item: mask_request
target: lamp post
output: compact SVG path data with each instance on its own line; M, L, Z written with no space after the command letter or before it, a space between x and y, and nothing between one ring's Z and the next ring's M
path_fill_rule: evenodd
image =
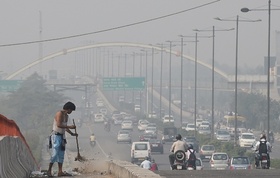
M214 19L221 21L235 21L236 23L236 43L235 60L235 117L234 134L234 139L235 147L237 144L237 112L237 86L238 70L238 47L239 33L238 35L239 27L239 22L257 22L261 21L260 19L256 20L243 20L239 19L239 17L237 14L236 19L237 20L229 19L223 19L218 17Z
M233 30L233 28L229 29L227 29L215 30L215 25L214 27L213 25L212 30L203 30L195 29L193 30L199 32L212 31L213 42L212 45L212 104L211 102L212 111L211 115L212 119L211 134L211 137L213 140L214 136L214 70L215 64L214 66L215 59L214 61L215 57L215 32L218 31L229 31Z
M267 136L269 135L270 127L270 40L271 22L271 10L280 10L280 9L271 9L271 0L268 0L268 9L252 9L246 8L247 7L240 9L242 10L240 11L245 13L251 11L266 11L268 10L268 47L267 64ZM269 136L268 139L269 141Z
M197 52L198 38L208 38L213 36L198 36L197 32L196 34L195 32L195 36L182 36L183 37L192 37L192 38L194 37L195 39L196 40L192 42L195 42L195 75L194 73L195 77L195 85L194 89L195 87L194 96L195 94L194 99L194 120L195 130L194 135L196 138L197 127L196 123L197 117Z
M171 58L172 56L171 51L172 45L172 41L166 41L169 42L170 46L169 53L170 51L169 64L169 112L168 110L169 117L170 119L171 113Z

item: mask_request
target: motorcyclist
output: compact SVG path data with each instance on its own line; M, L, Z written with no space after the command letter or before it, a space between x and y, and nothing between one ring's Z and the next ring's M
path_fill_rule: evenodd
M109 132L110 130L110 123L107 119L104 123L104 128L106 131L106 128Z
M176 137L176 140L178 140L174 142L171 147L170 152L172 152L169 156L170 166L172 167L174 163L175 159L175 154L173 154L177 152L175 151L181 150L185 152L188 150L188 146L187 146L186 142L181 140L182 138L182 137L179 133Z
M95 142L95 136L93 132L90 137L90 142Z
M274 141L274 134L271 130L269 133L269 139L268 139L270 143L272 143L273 145Z
M195 171L196 169L196 155L195 155L196 153L194 149L192 144L189 144L188 147L187 154L187 158L185 158L189 161L187 161L189 166L190 164L194 169ZM191 156L192 152L194 155L194 156Z
M150 169L152 164L150 161L148 156L146 156L144 161L140 164L140 167L146 169Z
M255 158L255 164L256 168L259 168L259 164L260 158L262 153L266 153L267 155L267 167L269 170L270 164L270 158L269 154L271 151L271 144L267 141L266 136L265 134L261 134L260 139L261 140L256 143ZM261 150L260 147L261 144L266 144L266 148L265 150Z

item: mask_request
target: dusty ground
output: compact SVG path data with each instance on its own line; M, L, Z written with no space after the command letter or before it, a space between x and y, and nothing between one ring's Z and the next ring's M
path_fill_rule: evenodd
M69 164L71 165L72 169L73 172L77 172L81 177L81 175L85 175L90 177L99 178L114 178L114 177L107 169L106 159L99 158L91 159L84 156L81 157L85 159L85 161L74 161L76 156L77 158L77 153L73 152L68 152Z

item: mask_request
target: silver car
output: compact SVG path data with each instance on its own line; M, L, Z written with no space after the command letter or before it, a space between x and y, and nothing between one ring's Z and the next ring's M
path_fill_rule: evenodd
M225 130L218 130L216 133L216 139L220 141L226 141L227 142L231 140L231 137L229 132Z
M130 132L127 130L121 130L118 132L117 139L117 143L122 142L126 142L131 143L132 141Z
M234 156L236 157L232 157L230 161L230 165L229 169L232 170L249 170L251 169L251 165L250 160L249 158L245 156L244 157L238 156Z
M229 158L227 154L228 153L219 152L217 153L213 153L210 159L210 165L211 169L219 170L223 170L228 169L229 165Z

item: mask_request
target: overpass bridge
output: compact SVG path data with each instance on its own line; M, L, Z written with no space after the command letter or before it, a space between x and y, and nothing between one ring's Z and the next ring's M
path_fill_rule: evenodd
M58 56L67 55L67 54L90 49L101 48L119 47L124 48L124 47L129 48L137 48L151 50L173 54L171 55L176 56L180 56L177 51L152 45L142 44L138 43L122 42L109 42L107 43L102 43L92 44L76 47L61 50L48 55L44 57L33 60L34 61L19 69L6 77L5 80L9 80L13 79L20 74L25 71L32 67L49 60L57 59ZM267 87L267 75L238 75L237 80L238 88L247 91L255 91L263 93L265 96ZM215 72L222 80L215 79L215 85L219 88L230 89L234 89L235 81L235 75L230 75L223 71L217 68L212 69L212 65L206 63L197 58L197 64ZM279 96L276 85L278 79L274 76L270 76L270 84L271 88L272 98L278 98ZM193 57L183 54L182 59L194 62L196 61ZM191 84L188 87L194 88L194 82L188 82ZM221 85L222 87L217 86ZM210 85L210 83L207 84ZM176 86L176 84L173 85Z

